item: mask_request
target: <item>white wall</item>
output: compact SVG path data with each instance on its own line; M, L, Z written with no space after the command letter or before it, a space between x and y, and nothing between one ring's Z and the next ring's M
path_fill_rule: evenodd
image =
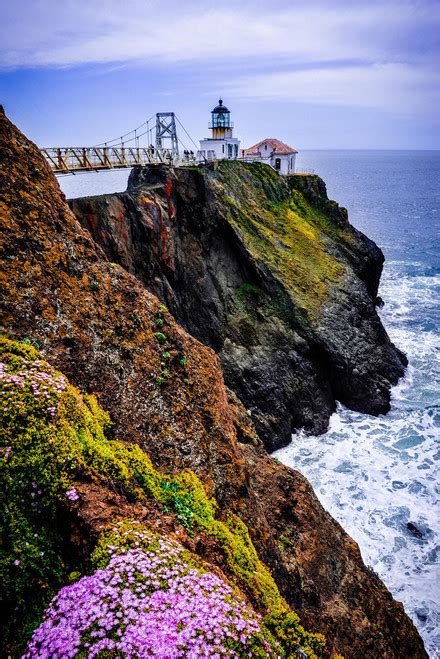
M273 148L270 144L266 143L263 143L259 148L259 150L263 159L265 159L269 157L273 150Z
M292 154L291 155L291 160L290 173L294 173L295 172L296 162L296 153Z
M268 164L275 170L275 162L278 157L280 160L280 169L278 170L281 174L286 175L294 172L295 168L296 154L277 154L271 155L273 151L273 148L270 144L263 142L259 149L259 153L254 156L251 155L245 156L245 160L251 161L253 160L262 162Z
M280 161L280 169L278 170L281 174L286 175L293 173L295 170L295 166L296 154L274 154L271 159L270 164L275 170L275 162L278 157Z
M239 147L240 143L238 139L234 138L226 138L223 140L206 139L200 141L200 150L208 153L208 151L215 151L215 159L228 159L228 144L232 144L232 159L236 158L235 157L235 145L237 145L239 154Z
M274 154L271 159L270 163L273 168L281 174L286 175L290 173L290 167L289 169L290 159L290 155L284 154ZM278 158L280 161L280 169L276 169L276 161Z

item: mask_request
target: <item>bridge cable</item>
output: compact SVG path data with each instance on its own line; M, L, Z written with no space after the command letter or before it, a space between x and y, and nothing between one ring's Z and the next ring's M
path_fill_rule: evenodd
M119 144L122 143L122 139L142 128L146 125L148 125L151 120L154 119L155 115L152 116L136 128L129 131L123 135L119 137L111 139L101 143L94 145L94 147L107 146L111 145L112 142L115 142ZM125 141L132 141L133 137L132 139Z
M199 147L195 141L193 139L184 126L177 116L176 114L175 116L179 124L182 128L191 141L194 145L196 149L196 155L199 151ZM205 155L202 155L204 162L207 163L208 161Z
M196 150L198 150L198 146L186 129L177 116L176 114L175 116L177 121L184 131L196 148Z

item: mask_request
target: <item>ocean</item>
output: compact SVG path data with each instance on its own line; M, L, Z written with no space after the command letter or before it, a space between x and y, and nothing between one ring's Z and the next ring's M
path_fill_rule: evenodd
M301 154L300 167L313 169L326 180L329 196L348 208L351 223L372 238L383 249L386 259L379 294L385 302L381 318L393 342L408 355L409 365L406 376L393 390L391 413L376 418L352 412L341 405L331 419L329 431L322 436L307 436L301 432L295 434L289 446L274 453L282 462L296 468L308 478L322 504L359 544L364 561L379 574L396 599L400 600L421 634L431 657L440 657L440 469L440 339L440 152L360 151L312 151ZM408 522L416 527L409 531Z
M274 454L278 459L302 472L309 480L322 504L359 544L364 561L379 574L396 599L401 601L420 632L431 657L440 657L440 469L440 410L439 406L440 358L440 151L305 151L298 154L298 169L313 170L326 181L329 196L348 208L350 221L379 245L384 252L386 260L379 293L386 304L380 313L384 324L393 342L408 355L409 361L406 377L393 389L391 413L377 418L353 412L341 406L331 418L329 432L320 436L307 436L302 432L294 433L290 445ZM68 198L125 190L128 170L59 177L60 185Z

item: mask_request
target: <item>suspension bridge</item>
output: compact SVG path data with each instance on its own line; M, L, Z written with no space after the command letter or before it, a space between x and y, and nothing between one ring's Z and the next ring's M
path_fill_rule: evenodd
M126 168L130 168L134 166L160 162L172 165L178 165L193 164L198 161L197 151L198 147L174 112L161 112L152 116L142 124L121 136L94 146L84 147L62 147L42 148L41 152L55 174L73 174L81 172ZM177 123L195 148L195 152L190 148L178 137L176 125Z

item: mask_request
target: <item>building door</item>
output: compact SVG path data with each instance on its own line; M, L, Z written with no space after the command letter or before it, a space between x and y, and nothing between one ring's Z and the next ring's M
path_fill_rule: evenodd
M276 158L275 161L275 170L279 171L281 168L281 160L280 158Z

